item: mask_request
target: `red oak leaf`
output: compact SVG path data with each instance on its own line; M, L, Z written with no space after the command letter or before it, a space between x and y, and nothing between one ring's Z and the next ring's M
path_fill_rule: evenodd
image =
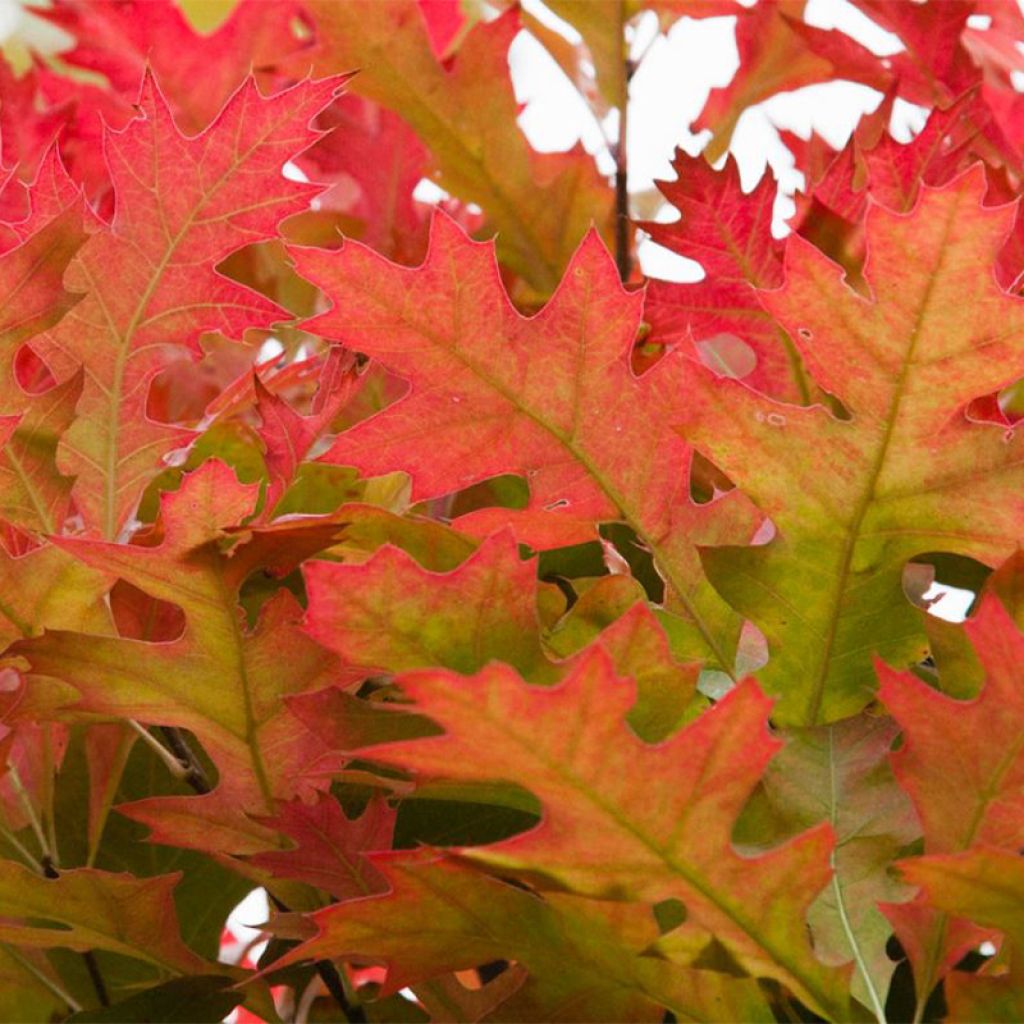
M1024 695L1019 682L1019 667L1024 656L1024 638L995 595L989 594L965 628L985 672L985 684L978 698L967 702L952 699L908 674L901 674L879 664L880 698L903 730L903 746L891 757L895 774L905 791L911 796L922 824L926 855L957 854L980 845L1016 851L1024 844L1024 744L1020 725L1024 718ZM931 908L923 897L909 904L884 907L912 963L922 1000L978 939L977 932Z
M147 70L156 75L179 128L191 134L207 128L232 94L249 75L297 58L297 53L309 44L295 30L301 22L301 5L295 0L267 4L246 0L236 3L225 21L209 34L202 34L192 27L180 6L171 0L106 0L100 5L76 0L64 0L43 15L69 33L75 40L74 48L62 54L63 61L105 77L129 120L131 108Z
M689 449L671 430L674 406L680 401L681 354L671 354L638 378L628 362L640 322L642 295L623 291L613 263L596 234L590 234L576 253L561 286L541 313L528 320L515 311L501 285L491 246L471 243L446 216L437 215L425 264L415 270L398 267L362 246L349 243L340 253L293 249L298 269L325 290L335 306L306 327L376 358L411 383L406 397L340 435L323 460L353 466L370 475L405 469L412 477L413 500L439 496L506 472L525 475L531 487L526 510L485 509L461 519L455 525L483 534L514 522L518 539L541 548L595 538L598 522L626 521L652 553L665 579L668 605L688 617L717 662L730 670L735 621L701 583L694 543L719 543L728 535L746 538L754 525L746 509L729 497L699 507L688 496Z
M396 814L383 799L372 799L358 818L348 818L335 798L320 793L312 804L295 801L279 805L276 816L259 818L260 823L282 833L292 841L294 849L259 853L250 858L250 863L278 877L299 880L328 892L339 900L348 900L382 891L386 884L365 854L370 851L390 849Z
M33 344L60 381L84 365L86 374L77 417L62 439L57 462L63 473L76 475L75 500L89 530L113 539L132 512L144 486L160 467L160 456L186 440L186 432L151 420L145 413L149 384L167 361L164 351L174 346L194 347L200 331L215 328L237 338L247 327L265 326L288 315L278 306L217 273L216 264L239 246L273 236L280 218L303 208L317 187L288 180L279 173L282 164L316 137L306 125L337 89L340 81L308 82L266 100L260 97L251 81L234 96L207 132L189 139L181 135L152 79L148 79L139 103L142 116L106 142L118 208L111 226L98 228L70 265L65 284L86 294L71 316Z
M721 171L714 171L703 158L691 158L678 149L673 166L677 180L656 183L663 196L681 213L682 219L668 224L647 222L640 225L656 242L681 255L697 260L705 271L705 280L690 284L651 281L645 313L652 326L651 342L661 344L693 340L702 360L718 372L744 380L755 389L783 399L806 402L809 397L807 383L791 340L760 304L755 289L774 289L782 283L782 243L773 237L771 227L777 183L766 174L751 193L743 193L737 164L730 159Z
M530 687L510 668L494 665L472 678L437 669L406 673L399 681L421 711L444 728L444 735L368 748L363 754L414 771L420 778L513 782L532 791L543 806L542 823L531 831L489 847L459 850L461 856L506 876L518 876L544 888L563 889L601 899L657 901L681 899L688 921L712 936L750 973L784 981L809 1005L846 1017L847 971L829 969L816 959L807 940L806 910L828 880L831 831L825 824L762 856L751 858L736 853L731 837L734 821L779 744L765 729L771 703L751 680L739 685L724 700L673 737L654 747L641 742L623 720L635 697L633 685L615 675L607 655L594 650L556 687ZM644 796L651 778L672 778L672 786L653 801Z

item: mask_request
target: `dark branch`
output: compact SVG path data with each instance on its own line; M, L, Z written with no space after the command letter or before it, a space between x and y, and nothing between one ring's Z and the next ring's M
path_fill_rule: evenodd
M366 1024L367 1018L364 1010L360 1007L352 1004L349 1000L339 972L333 963L328 960L320 960L315 963L315 968L320 978L340 1009L346 1021L350 1024ZM276 909L281 913L291 913L290 909L286 904L273 894L268 894Z
M213 790L205 770L180 729L169 726L161 726L160 731L175 757L180 761L186 772L184 780L197 793L201 795L207 794Z

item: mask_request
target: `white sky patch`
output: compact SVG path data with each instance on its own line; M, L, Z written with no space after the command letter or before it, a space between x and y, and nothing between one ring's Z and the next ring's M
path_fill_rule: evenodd
M289 160L282 166L282 174L288 180L307 184L310 180L303 170L297 165L293 161Z
M262 364L273 361L284 352L284 347L280 341L274 337L268 337L262 344L257 359L257 364Z
M937 599L929 607L929 613L948 622L958 623L965 621L969 609L976 596L973 591L933 582L926 592L922 595L925 600Z
M738 68L734 17L680 18L665 35L656 35L656 18L641 17L634 26L630 51L643 58L631 83L628 144L629 190L635 196L651 192L656 180L672 180L671 161L677 146L693 156L700 152L710 133L690 130L713 88L727 85ZM769 167L781 186L772 227L777 237L788 233L786 221L793 211L792 193L805 183L776 129L785 128L805 138L815 131L837 149L845 145L861 116L879 106L881 93L852 82L829 82L778 95L743 112L729 148L738 163L743 187L750 190ZM565 151L580 142L595 158L601 171L610 175L614 168L607 140L617 135L617 117L608 117L602 126L556 62L526 30L515 39L508 58L516 96L524 106L518 122L533 147L542 152ZM810 25L844 30L881 57L903 49L897 37L871 22L846 0L809 0L805 15ZM691 263L644 238L637 247L641 267L647 275L673 281L697 281ZM925 110L897 100L892 125L901 141L907 141L924 124ZM524 9L548 26L578 42L579 35L536 0L524 0Z
M270 916L269 902L266 890L262 888L255 888L229 914L226 924L238 940L237 948L221 949L221 962L237 963L248 946L249 958L256 962L268 944L265 939L250 945L262 934L259 928L252 926L265 923Z
M444 191L441 187L428 178L422 178L415 187L412 194L414 199L425 204L436 204L449 197L448 193Z

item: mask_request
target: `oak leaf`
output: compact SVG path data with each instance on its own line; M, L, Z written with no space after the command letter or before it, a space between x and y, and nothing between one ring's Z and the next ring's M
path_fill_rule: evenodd
M1019 437L995 424L972 422L965 411L971 400L1001 388L1024 372L1024 305L998 288L991 268L1014 211L982 208L983 175L975 169L941 190L926 190L908 218L873 207L867 221L868 256L864 273L871 295L860 295L843 282L838 267L798 237L788 245L786 284L761 299L796 342L817 384L842 402L842 419L822 407L798 408L763 398L730 379L717 379L693 364L679 423L682 433L747 493L775 525L777 536L762 546L709 548L701 552L705 571L725 598L763 630L772 656L759 675L769 692L782 695L774 716L789 725L829 722L861 710L876 689L870 652L905 667L923 658L927 649L919 613L903 595L901 576L906 561L925 552L948 551L995 565L1015 550L1022 515Z
M220 523L232 524L253 510L256 488L239 484L227 466L212 461L186 477L181 489L163 498L163 539L157 546L123 545L83 539L53 538L53 544L86 565L126 581L152 596L182 608L187 628L178 640L160 643L55 630L13 646L10 653L26 658L36 678L49 677L71 685L71 694L55 698L68 707L66 714L126 718L189 729L200 739L221 776L214 792L200 797L156 797L121 809L157 828L164 841L205 849L249 852L266 844L269 833L246 815L273 814L275 802L312 788L301 781L302 770L323 752L315 738L286 708L283 697L331 685L337 676L335 658L299 631L301 611L290 594L281 590L264 606L251 630L246 628L238 601L239 586L256 566L244 557L230 557L219 550ZM195 826L204 816L210 825L205 831Z
M112 540L120 532L146 484L160 466L160 457L186 439L187 432L152 421L145 410L150 382L167 361L166 351L176 346L193 347L201 330L216 328L236 337L248 327L266 325L288 316L276 304L220 275L214 268L227 254L247 243L274 236L280 218L303 208L317 187L284 179L279 166L316 137L305 125L336 91L340 80L304 83L267 100L260 97L251 81L236 92L213 125L203 134L190 138L181 135L152 78L148 78L139 102L140 114L121 134L108 134L107 151L118 206L111 226L97 228L72 262L65 279L66 287L85 296L60 324L35 340L34 347L61 381L84 365L85 377L77 417L63 437L57 458L60 471L77 476L74 497L89 529Z
M443 65L434 54L423 14L415 0L346 0L306 0L316 24L320 53L315 67L323 74L362 68L352 85L353 91L401 114L435 156L437 184L453 195L480 206L498 235L501 258L543 297L553 292L577 244L593 221L608 233L612 209L612 192L598 172L591 157L580 149L562 155L532 153L516 123L517 106L507 71L506 53L519 28L514 10L491 22L477 24L463 39L454 58Z
M845 1019L849 1000L846 972L824 967L808 944L805 919L809 906L828 881L831 828L825 824L757 857L742 856L732 845L733 822L779 745L765 730L770 703L750 680L738 686L724 700L673 737L654 747L639 741L622 720L636 697L632 684L615 676L608 656L598 649L579 661L558 687L528 686L512 669L497 664L470 678L439 670L405 673L399 680L420 711L445 729L444 735L368 748L365 756L414 771L423 778L510 781L529 789L543 804L543 822L531 831L490 847L459 850L460 856L503 875L511 874L536 885L604 899L656 902L676 898L686 907L687 919L715 939L749 974L781 980L809 1005ZM657 802L646 797L651 778L672 778L673 784Z
M504 473L524 474L531 487L526 510L484 509L455 521L456 527L484 535L512 523L518 539L540 549L594 539L600 522L623 521L633 528L666 580L666 605L691 621L699 650L730 671L737 622L702 579L694 544L747 538L754 527L749 508L735 494L699 507L688 495L689 448L671 429L684 388L681 353L671 353L638 378L628 362L640 323L642 295L623 291L611 259L596 234L590 233L576 253L561 286L541 313L526 319L513 309L500 282L491 247L473 243L445 216L436 215L426 262L418 269L400 268L356 243L338 252L293 249L299 271L326 290L335 308L309 322L306 327L377 359L411 384L404 398L339 435L322 460L352 466L370 475L404 469L412 477L412 500L436 497Z

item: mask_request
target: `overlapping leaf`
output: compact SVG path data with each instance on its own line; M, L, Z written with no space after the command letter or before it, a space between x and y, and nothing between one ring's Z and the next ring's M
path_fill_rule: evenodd
M485 533L512 521L519 539L541 548L594 538L600 521L625 521L653 554L666 583L668 605L691 619L704 651L730 671L736 622L702 580L693 544L747 539L754 526L748 509L732 495L708 505L697 506L688 495L689 448L670 430L683 385L681 355L672 355L638 378L628 362L640 322L641 296L624 293L600 240L592 233L578 251L557 294L539 315L526 320L512 308L500 283L490 247L472 244L446 217L436 216L426 263L416 270L397 267L359 245L347 245L339 254L293 249L299 270L326 290L335 307L307 327L378 359L411 382L408 394L389 408L340 435L324 459L375 474L402 469L411 475L413 499L439 496L504 473L524 474L531 487L527 510L485 509L459 520L458 526Z
M57 945L81 951L102 949L142 960L174 974L199 973L208 965L183 943L177 931L172 892L178 877L170 876L142 879L90 869L66 872L56 879L44 878L10 860L0 860L0 941L22 946L49 949ZM154 933L152 921L161 921L164 927ZM52 922L56 929L39 922Z
M704 568L721 593L766 633L772 657L760 676L769 691L782 696L776 715L783 722L809 724L834 720L863 708L875 690L871 653L907 666L925 656L926 647L918 613L902 594L901 575L905 561L924 552L949 551L996 564L1016 548L1022 514L1020 439L1011 431L969 420L964 410L971 400L1008 384L1024 371L1024 306L997 287L991 268L1014 211L980 207L984 177L975 170L940 191L925 191L912 216L902 218L875 207L868 218L865 276L871 295L859 295L843 282L838 268L801 239L790 240L785 287L762 298L794 339L817 382L843 404L843 419L820 406L802 409L764 399L738 384L692 368L680 429L772 518L779 535L764 546L704 550Z
M320 51L316 68L323 73L347 72L357 67L362 69L352 89L399 113L420 136L436 158L438 183L447 191L482 208L491 226L498 231L501 257L543 297L553 292L578 242L593 222L605 231L610 223L612 193L585 152L539 155L531 151L516 124L516 102L507 73L506 54L518 27L514 13L475 27L463 41L453 62L444 66L434 54L420 6L412 0L379 3L374 0L306 0L317 26Z
M496 665L469 679L445 671L420 671L401 676L401 683L422 711L446 729L442 736L372 748L365 753L429 777L513 781L532 791L543 804L543 822L536 829L491 847L462 851L462 855L503 874L517 874L545 888L561 888L592 897L649 901L680 899L700 933L690 948L695 959L711 935L751 974L779 979L810 1006L843 1019L848 1011L847 977L817 960L807 940L805 919L809 907L829 879L830 827L805 833L776 850L748 859L732 847L732 823L778 746L765 729L770 703L751 681L740 685L717 707L662 744L650 747L635 738L622 719L635 698L631 684L616 678L606 655L598 651L580 662L557 688L527 686L511 669ZM649 781L654 778L674 780L655 802L647 798Z
M305 125L338 88L338 80L303 84L269 99L261 99L251 82L234 95L214 125L203 134L189 139L180 134L152 79L148 79L139 103L142 115L121 134L108 136L107 151L118 205L111 227L97 230L71 263L65 286L85 295L71 314L34 344L60 381L84 366L85 378L75 421L63 437L57 460L62 472L76 476L75 500L90 530L112 539L118 534L163 455L185 439L182 431L149 419L146 404L150 382L166 361L167 346L192 345L201 330L217 328L237 338L245 328L268 324L287 315L274 304L217 273L214 266L238 246L274 235L279 219L304 207L314 187L284 179L280 165L315 138Z
M683 1020L706 1021L737 1019L760 1021L771 1019L754 983L715 973L678 967L659 957L637 955L659 938L652 910L641 905L609 904L564 896L540 897L432 855L398 855L374 859L391 887L387 894L331 908L314 916L320 933L288 957L289 961L310 956L355 957L369 956L388 965L388 991L495 959L512 959L527 970L526 981L487 1019L496 1021L609 1019L653 1022L662 1020L667 1007Z
M240 485L225 465L211 462L187 476L181 490L165 497L163 539L155 548L60 537L53 543L86 565L129 582L147 594L183 609L186 629L179 639L162 643L51 630L11 649L26 659L35 675L69 683L73 694L60 699L76 712L190 728L203 743L220 773L220 783L212 794L197 798L160 798L133 804L132 815L156 827L163 838L187 846L240 852L266 844L267 832L246 817L246 813L273 814L275 800L293 797L302 768L323 750L283 703L284 696L328 685L336 679L335 659L298 630L300 611L290 593L279 591L264 607L252 631L246 629L238 599L239 586L255 565L244 557L228 558L217 546L220 524L236 522L251 511L255 502L254 487Z
M791 339L759 302L756 290L777 288L782 282L782 244L773 238L771 227L777 183L767 174L750 194L742 191L737 164L730 159L721 171L714 171L703 158L691 158L678 149L673 165L677 180L657 183L662 194L682 215L680 220L666 224L647 222L642 226L656 242L701 264L707 276L700 282L682 284L655 280L649 284L645 314L652 326L652 340L663 344L681 340L695 343L701 359L719 373L742 380L759 391L804 405L810 398L809 384Z
M828 820L836 832L832 881L810 910L809 923L819 955L835 963L855 962L852 993L880 1019L884 1018L888 988L895 965L885 949L892 930L877 904L907 899L912 891L890 875L890 865L920 833L908 798L897 784L887 760L898 729L890 718L862 715L830 726L786 731L784 748L767 768L761 788L740 827L744 843L766 845L784 836Z
M880 697L903 731L903 746L893 757L893 768L904 790L911 796L922 825L927 858L954 857L980 847L1016 851L1024 841L1024 732L1024 694L1019 683L1019 663L1024 651L1024 638L994 595L988 595L975 619L967 624L968 635L985 671L985 683L978 697L970 702L955 701L910 676L882 669ZM920 1000L925 998L977 938L975 932L934 909L924 898L884 909L914 966ZM1019 580L1019 565L1011 562L1003 571Z
M86 238L81 226L82 211L73 207L60 213L0 259L4 297L0 320L0 410L13 418L14 429L0 452L0 518L20 527L49 532L63 524L71 482L59 476L54 463L58 438L69 423L82 381L74 376L39 397L28 394L18 382L15 364L21 345L40 332L55 325L80 298L63 287L64 270Z

